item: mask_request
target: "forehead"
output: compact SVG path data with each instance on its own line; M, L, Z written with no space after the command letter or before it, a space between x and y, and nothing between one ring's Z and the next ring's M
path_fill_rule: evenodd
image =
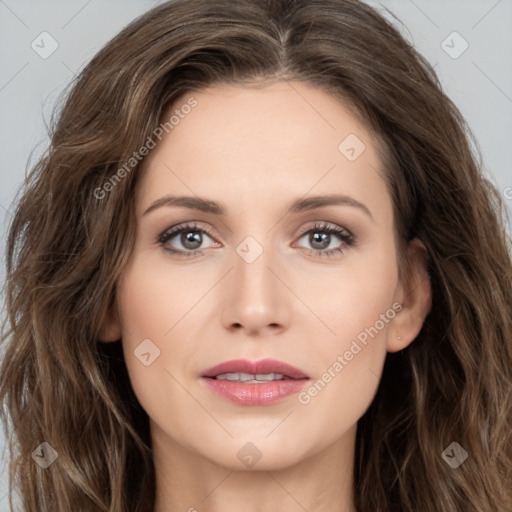
M248 86L218 85L184 95L175 102L162 117L163 123L173 115L179 120L150 153L144 163L139 189L144 203L170 192L228 199L241 203L283 202L287 196L300 197L306 194L343 193L370 199L386 192L375 140L371 134L340 100L310 85L284 81L265 86ZM181 107L190 103L191 97L196 103L193 109Z

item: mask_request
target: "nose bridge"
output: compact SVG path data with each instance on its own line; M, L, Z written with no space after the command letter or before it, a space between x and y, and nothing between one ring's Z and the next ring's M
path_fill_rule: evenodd
M268 268L272 266L272 251L267 242L265 249L253 236L248 236L236 247L236 251L234 275L236 292L239 299L249 303L258 303L262 306L276 295L275 286L276 288L275 278Z
M286 299L283 295L284 287L275 274L279 273L270 242L264 246L253 237L248 235L236 248L233 257L233 270L231 279L229 303L226 320L230 324L239 324L251 330L257 330L271 324L283 324L286 320Z

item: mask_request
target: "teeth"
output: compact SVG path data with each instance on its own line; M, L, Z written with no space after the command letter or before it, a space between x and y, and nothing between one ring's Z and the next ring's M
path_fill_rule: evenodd
M227 373L219 375L215 378L218 380L226 380L233 381L254 383L267 381L280 380L284 380L284 375L279 373L261 374L249 374L240 372L242 373Z
M270 374L256 374L256 380L268 380L266 381L273 380L279 380L283 378L283 376L282 374L278 374L272 373Z

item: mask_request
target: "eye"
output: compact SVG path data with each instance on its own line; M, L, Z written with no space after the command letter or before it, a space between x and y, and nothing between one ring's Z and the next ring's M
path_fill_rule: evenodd
M308 255L324 257L329 257L342 254L343 250L354 245L355 239L354 235L345 229L334 224L324 223L317 223L312 227L302 232L299 240L303 238L307 238L307 242L313 247L308 251ZM179 257L190 257L202 254L204 237L212 238L209 230L194 223L186 223L188 224L172 227L158 236L157 241L166 251ZM177 244L182 246L176 248ZM338 238L338 244L335 243Z
M164 232L158 237L157 242L168 252L181 257L188 257L196 255L202 252L199 248L202 246L205 234L209 238L211 238L208 230L193 223L187 223L187 224L174 227ZM175 244L181 244L181 248L175 249ZM174 238L177 241L173 242Z
M343 250L354 245L355 239L354 235L342 227L333 224L323 223L319 223L303 232L301 238L307 238L307 242L314 248L307 253L313 256L330 257L344 253ZM337 239L342 243L335 244ZM332 243L334 241L334 247Z

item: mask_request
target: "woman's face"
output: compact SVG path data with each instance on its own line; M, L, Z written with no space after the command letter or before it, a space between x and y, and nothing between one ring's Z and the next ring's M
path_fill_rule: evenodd
M262 88L218 86L182 97L165 116L164 122L178 109L179 119L146 158L136 194L137 236L134 251L118 282L117 317L126 363L135 394L149 416L155 444L193 453L228 468L281 469L323 451L337 441L353 444L356 425L376 393L386 353L405 347L418 333L422 318L413 322L412 301L398 278L392 206L373 138L339 101L315 88L295 82L282 82ZM205 371L221 363L241 359L253 362L269 359L291 365L307 378L263 383L229 381L204 377ZM279 373L279 366L256 368L236 365L212 373L266 374ZM170 230L187 225L188 232L171 234Z

